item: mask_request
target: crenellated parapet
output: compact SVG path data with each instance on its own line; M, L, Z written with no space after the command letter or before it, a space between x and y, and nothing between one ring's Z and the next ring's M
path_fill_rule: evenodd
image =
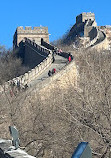
M24 42L25 42L25 44L28 44L34 47L34 49L35 49L41 53L43 53L44 56L45 54L50 54L51 52L50 49L47 49L46 47L44 47L38 44L37 44L34 41L31 41L30 39L26 38L23 39ZM41 55L42 55L42 54Z
M42 37L45 41L49 43L49 38L48 27L44 27L42 26L38 27L34 27L28 26L24 28L23 26L19 26L19 28L18 26L13 37L13 48L15 48L19 46L19 44L25 37L33 41L38 44L41 44L41 39Z
M44 33L47 34L48 34L48 27L42 27L44 26L36 27L26 26L25 28L22 26L18 26L20 27L16 27L18 28L16 29L18 33L25 33L36 34L34 33L38 34L41 33L39 34L43 33L44 35Z
M90 12L84 12L82 13L76 17L76 24L78 24L84 22L88 20L95 21L95 14Z

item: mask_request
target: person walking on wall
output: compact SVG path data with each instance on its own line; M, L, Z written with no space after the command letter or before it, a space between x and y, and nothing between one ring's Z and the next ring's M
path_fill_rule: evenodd
M17 86L19 92L20 90L20 80L17 80Z
M54 67L52 70L52 74L53 74L57 71L56 70Z
M52 73L49 69L48 75L49 77L53 74Z
M71 62L71 56L69 56L68 59L69 62Z
M54 53L53 55L53 62L52 60L53 64L55 60Z

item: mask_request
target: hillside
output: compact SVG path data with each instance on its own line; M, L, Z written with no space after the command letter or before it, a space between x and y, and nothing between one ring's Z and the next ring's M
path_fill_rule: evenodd
M86 52L82 53L80 52L75 56L75 60L79 68L79 73L80 75L78 84L81 89L78 89L72 84L74 80L70 80L69 76L67 82L69 87L61 89L61 84L60 80L56 80L49 84L38 92L36 89L36 87L11 98L4 93L1 95L2 99L0 99L1 111L1 126L0 134L2 138L10 138L8 134L8 126L11 124L16 125L16 126L20 133L20 138L21 146L26 146L26 150L30 154L39 157L45 158L54 156L57 157L70 157L74 149L80 141L87 141L90 143L93 150L93 157L99 157L105 154L109 156L110 138L110 106L111 92L110 80L111 74L110 68L111 66L109 61L111 57L110 52L100 53L94 52Z

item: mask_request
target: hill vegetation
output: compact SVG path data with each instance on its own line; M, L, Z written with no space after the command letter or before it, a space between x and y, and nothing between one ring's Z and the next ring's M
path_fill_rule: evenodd
M21 76L19 75L26 73L24 72L28 71L29 68L22 65L22 63L21 59L17 57L17 51L7 50L6 50L4 46L0 46L0 84L2 84L7 81L13 79L14 77Z
M24 146L26 151L38 158L53 158L61 158L63 157L70 158L74 150L79 142L84 141L89 142L91 146L94 158L103 158L110 157L111 139L111 118L110 116L111 108L111 51L104 51L98 52L95 50L80 50L76 51L73 51L74 57L77 67L79 73L78 80L78 87L69 86L67 89L60 89L55 80L54 87L50 89L50 86L45 89L38 92L37 90L31 91L21 92L16 95L12 97L5 92L1 94L0 99L0 138L10 138L8 130L8 125L15 125L19 131L20 137L21 146ZM5 61L2 55L1 60L5 66L9 67L8 64L13 62L5 55ZM20 62L17 58L17 62L13 57L10 58L15 60L15 64L19 69ZM65 46L64 49L69 50L69 51L74 48L70 46ZM2 66L2 70L7 74L7 68ZM16 72L12 69L14 69L14 62L11 67L11 72ZM1 83L5 81L1 78ZM59 43L59 47L63 47L61 46ZM18 72L18 69L15 71Z

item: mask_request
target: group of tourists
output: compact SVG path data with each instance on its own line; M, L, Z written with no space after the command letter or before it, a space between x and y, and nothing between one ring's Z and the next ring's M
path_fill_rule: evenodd
M53 52L53 63L55 61L54 55L61 55L64 54L65 52L62 51L62 49L55 48ZM71 53L68 53L68 62L71 62L72 61L73 57L72 57ZM67 56L66 54L65 56ZM67 53L66 53L67 54Z
M55 75L56 69L54 67L51 72L51 70L48 71L48 75L49 77L53 75L54 73Z
M62 49L57 49L59 48L55 49L54 48L53 55L53 61L54 63L55 59L54 55L61 55L62 51L63 53ZM53 75L56 71L56 69L54 67L51 72L51 70L48 71L48 75L49 77ZM68 58L68 63L70 63L71 62L73 58L71 54L72 53L68 53L68 56L65 58Z
M54 48L54 54L57 55L55 54L60 55L62 53L62 49L60 49L56 48L55 50Z

